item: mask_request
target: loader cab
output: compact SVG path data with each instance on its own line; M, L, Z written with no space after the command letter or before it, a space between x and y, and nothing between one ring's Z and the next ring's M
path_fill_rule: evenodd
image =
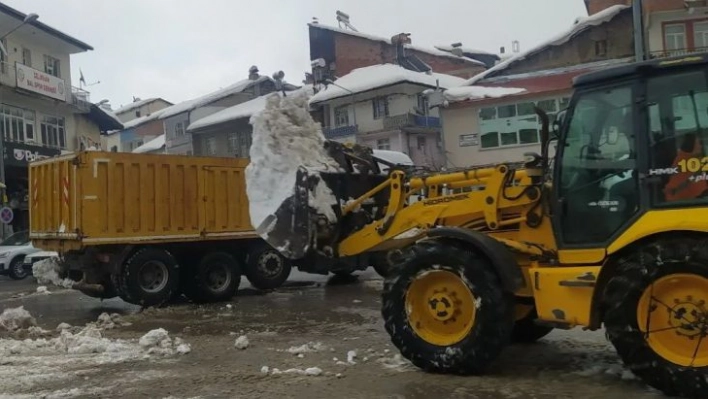
M693 204L708 205L708 179L699 173L708 172L708 128L708 64L703 57L693 56L673 59L630 64L578 77L574 83L575 90L566 115L560 123L558 147L554 164L553 189L554 230L559 248L605 248L643 214L652 209Z

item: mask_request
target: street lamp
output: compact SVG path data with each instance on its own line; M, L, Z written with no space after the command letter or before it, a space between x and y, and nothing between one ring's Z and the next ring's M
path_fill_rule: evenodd
M2 194L0 201L4 207L7 193L6 187L5 170L5 147L4 143L5 139L5 131L0 136L0 194ZM4 63L4 57L10 57L2 42L5 38L26 24L36 21L40 17L35 13L28 13L21 23L0 37L0 52L2 52L3 56L0 60L0 64ZM7 225L2 222L0 229L3 240L7 235ZM0 112L0 123L4 123L4 113ZM0 87L0 109L2 106L2 87ZM2 86L1 82L0 80L0 86Z

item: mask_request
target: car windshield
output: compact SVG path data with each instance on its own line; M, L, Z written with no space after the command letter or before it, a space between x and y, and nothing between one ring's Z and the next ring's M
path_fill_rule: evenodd
M30 242L28 231L22 231L11 235L0 243L0 245L5 246L20 246L25 245Z

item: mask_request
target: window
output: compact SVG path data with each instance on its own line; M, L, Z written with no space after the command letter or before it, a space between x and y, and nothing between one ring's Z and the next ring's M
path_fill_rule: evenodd
M349 126L349 108L350 107L346 106L335 107L334 111L335 123L335 127Z
M421 151L424 151L426 147L426 137L422 136L417 136L417 149Z
M141 117L141 113L140 110L136 110L135 113L135 117L137 118Z
M250 149L252 142L252 136L250 132L235 132L227 134L229 153L233 155L238 158L250 158Z
M631 86L618 86L580 93L574 108L568 116L570 120L569 131L558 147L561 148L558 194L560 208L561 232L565 243L605 243L626 222L637 212L639 203L635 153L634 149L633 98ZM593 220L592 224L579 224L577 220Z
M35 115L34 111L24 109L16 107L4 105L0 111L0 131L5 140L19 142L35 142Z
M28 67L32 67L32 65L31 50L27 48L23 48L22 51L22 64L28 66Z
M372 100L373 108L373 115L374 119L380 119L389 116L388 98L384 97L379 97Z
M708 137L705 132L708 125L708 82L704 71L691 71L653 78L648 81L647 90L647 98L649 106L651 140L650 155L650 175L656 175L658 180L654 182L652 195L654 203L659 204L683 202L707 202L708 183L702 161L708 153ZM671 174L659 172L663 170L677 170Z
M215 156L217 153L217 141L215 137L207 137L209 138L205 138L204 145L206 152L207 155L211 156Z
M60 60L57 59L48 55L44 55L44 72L50 75L57 77L61 77L60 64Z
M552 122L555 113L568 105L568 98L552 98L513 104L509 104L483 108L479 109L480 131L480 143L482 149L510 146L536 144L540 142L539 133L540 123L534 109L538 107L548 113Z
M178 122L175 126L175 136L178 137L183 136L184 134L184 129L183 124L182 122Z
M112 146L111 148L111 152L118 152L118 146Z
M686 24L671 24L669 25L665 25L664 30L664 34L666 50L679 50L687 48L686 37Z
M693 23L693 30L694 48L699 49L703 49L708 48L708 21L697 22Z
M607 40L598 40L594 42L595 46L595 56L598 57L603 57L607 56L607 52L608 44Z
M417 97L417 106L419 110L419 111L425 115L427 115L429 110L429 101L428 97L422 94L418 94Z
M5 53L2 51L0 51L0 73L6 74L8 70L7 65L7 61ZM0 39L0 43L4 49L7 49L7 43L5 39Z
M378 151L379 150L390 150L391 148L390 143L390 139L386 138L384 139L378 139L376 143Z
M42 116L40 123L41 134L42 138L42 143L47 146L53 147L66 148L66 141L65 122L63 117Z

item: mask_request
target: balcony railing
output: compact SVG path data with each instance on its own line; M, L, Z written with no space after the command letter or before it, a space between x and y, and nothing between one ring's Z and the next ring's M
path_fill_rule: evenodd
M649 53L649 58L653 59L660 58L664 58L678 56L700 53L708 53L708 47L698 47L690 49L688 48L682 49L666 50L654 51Z
M351 126L331 127L324 127L323 131L325 138L330 139L354 135L358 133L358 125L349 125Z
M385 129L395 129L407 127L439 128L441 126L440 122L440 118L436 117L418 115L409 113L386 117L383 122Z
M72 86L72 91L71 95L72 99L72 104L77 107L80 111L86 112L90 111L91 102L90 101L90 93L83 89Z

